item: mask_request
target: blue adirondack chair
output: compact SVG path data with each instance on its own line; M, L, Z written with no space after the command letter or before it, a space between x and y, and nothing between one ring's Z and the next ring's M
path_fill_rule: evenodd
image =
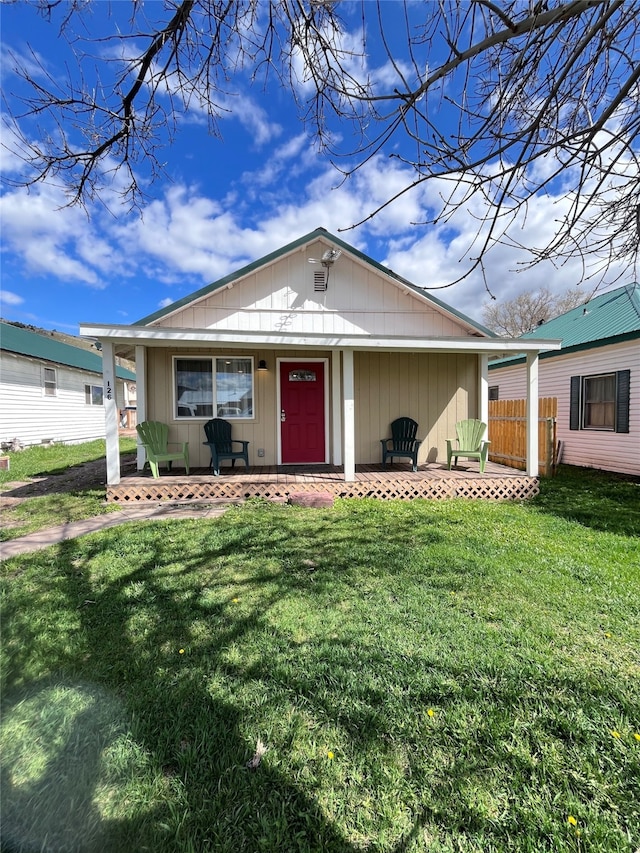
M418 451L422 441L416 438L418 423L409 417L401 417L391 423L392 438L381 439L382 457L383 466L389 458L393 462L393 457L408 458L412 461L412 470L416 473Z
M144 421L137 425L136 429L146 453L146 460L149 464L153 477L157 479L160 475L159 470L160 464L166 463L169 471L171 471L173 461L183 461L187 476L189 472L189 459L188 442L178 443L168 442L168 425L158 421ZM177 451L168 451L169 444L182 448Z
M232 431L231 423L223 419L217 418L205 423L204 428L207 439L203 444L207 445L211 452L211 467L216 477L220 475L220 461L224 459L230 459L233 468L237 459L244 459L245 466L249 468L248 453L249 442L244 440L235 440L231 439ZM234 450L234 446L239 449Z
M447 467L451 471L452 459L457 466L459 455L465 458L478 459L480 464L480 473L484 473L487 459L490 441L483 440L487 427L484 422L474 419L459 421L456 426L457 439L447 439Z

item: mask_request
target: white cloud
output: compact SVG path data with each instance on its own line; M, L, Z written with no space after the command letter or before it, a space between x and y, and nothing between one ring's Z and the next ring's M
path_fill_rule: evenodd
M16 306L20 305L24 303L24 299L19 295L4 289L0 291L0 301L5 304L11 306Z
M282 133L282 126L270 120L267 111L261 107L252 99L242 95L236 100L225 100L225 107L231 111L231 116L236 117L249 133L255 146L261 146L279 137Z
M140 218L124 213L117 218L98 216L90 222L79 208L60 208L64 197L49 187L9 192L0 200L5 247L21 257L29 270L100 288L120 276L141 276L179 288L179 296L218 279L321 225L426 290L446 284L468 269L482 209L476 198L456 211L447 226L410 225L427 219L431 208L452 185L443 181L428 181L403 194L371 220L352 230L351 225L365 219L372 211L411 182L414 174L396 160L376 157L343 182L333 168L322 164L306 145L305 134L298 134L283 142L264 165L242 176L245 192L230 193L222 199L209 198L200 188L176 183L166 189L163 196L147 204ZM516 293L546 285L559 292L582 280L583 270L575 260L556 270L549 264L518 273L524 255L514 246L498 245L486 256L485 273L490 289L500 299L512 298ZM518 220L523 245L543 245L552 235L568 201L562 194L543 196L529 206L527 217ZM433 292L439 297L479 320L487 294L479 271L455 287ZM306 182L288 179L302 159L309 175ZM115 186L109 200L114 211L122 210ZM162 307L174 300L167 298L159 302Z
M441 287L464 273L471 265L471 259L477 255L481 245L478 239L479 218L483 211L478 200L473 200L452 217L447 228L433 226L416 231L399 241L391 239L385 263L402 275L422 287ZM581 259L575 258L555 267L551 262L544 262L530 268L526 267L527 254L518 247L501 243L493 247L484 258L484 279L481 270L476 270L460 283L433 292L440 298L475 318L480 319L482 305L490 299L484 282L499 301L510 299L522 292L547 287L556 292L563 292L584 280L585 274ZM512 233L519 233L522 245L543 246L555 235L558 220L566 209L569 201L563 196L542 195L533 200L526 213L522 212L515 221ZM612 277L618 274L614 264L611 270Z
M82 210L60 207L65 202L48 187L42 187L30 192L21 188L5 194L0 201L0 215L5 246L22 257L29 271L36 274L53 274L59 278L79 281L94 287L104 286L92 265L75 256L77 249L83 242L96 240L94 232Z

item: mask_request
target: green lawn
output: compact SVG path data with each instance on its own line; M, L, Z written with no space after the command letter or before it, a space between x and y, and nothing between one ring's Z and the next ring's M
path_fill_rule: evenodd
M614 478L568 472L544 484L541 498L523 505L460 501L426 502L339 501L332 510L312 510L254 502L230 509L220 519L129 524L3 563L2 668L3 839L7 850L126 851L385 853L428 851L580 851L633 853L640 845L640 485ZM247 768L259 741L266 749L256 770ZM576 505L562 497L580 494Z
M0 530L0 542L10 540L44 528L80 520L105 513L121 510L121 505L105 503L105 487L68 489L59 485L63 477L75 466L105 458L105 440L96 441L74 445L56 444L48 447L36 446L17 452L7 454L10 460L10 469L0 471L0 497L3 491L8 491L7 484L13 482L30 482L32 478L45 477L47 494L29 499L9 508L3 509L2 518L3 526ZM132 453L137 446L134 438L120 438L120 454Z

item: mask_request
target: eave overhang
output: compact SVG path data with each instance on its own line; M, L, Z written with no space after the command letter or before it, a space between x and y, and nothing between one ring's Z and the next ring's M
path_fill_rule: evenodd
M350 335L329 335L316 333L232 331L224 331L209 329L186 329L148 326L118 326L86 323L80 325L80 336L111 342L119 354L126 352L130 356L136 346L194 349L204 346L237 349L298 349L302 348L321 349L350 349L364 351L411 351L484 354L498 356L532 353L560 349L561 341L540 339L532 340L501 338L484 338L473 335L458 337L439 337L419 338L399 336L376 336L364 334Z

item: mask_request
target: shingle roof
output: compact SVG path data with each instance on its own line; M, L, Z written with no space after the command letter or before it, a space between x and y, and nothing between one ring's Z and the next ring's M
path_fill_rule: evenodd
M320 238L329 241L405 286L450 314L455 316L484 336L492 338L497 337L495 333L451 306L440 300L428 292L428 288L419 287L368 256L322 227L318 227L313 231L297 239L275 251L208 285L158 311L139 320L135 325L147 325L235 281L297 249Z
M640 338L640 284L632 283L592 298L588 302L544 323L531 332L520 336L524 339L560 339L562 343L561 350L553 352L541 353L541 358L558 356L568 351L586 349L631 339ZM519 362L520 356L494 360L489 365L490 369Z
M65 365L98 374L102 374L102 357L97 354L44 335L6 323L0 323L0 349L57 364ZM118 366L115 371L118 378L131 381L136 379L136 374L125 368Z

